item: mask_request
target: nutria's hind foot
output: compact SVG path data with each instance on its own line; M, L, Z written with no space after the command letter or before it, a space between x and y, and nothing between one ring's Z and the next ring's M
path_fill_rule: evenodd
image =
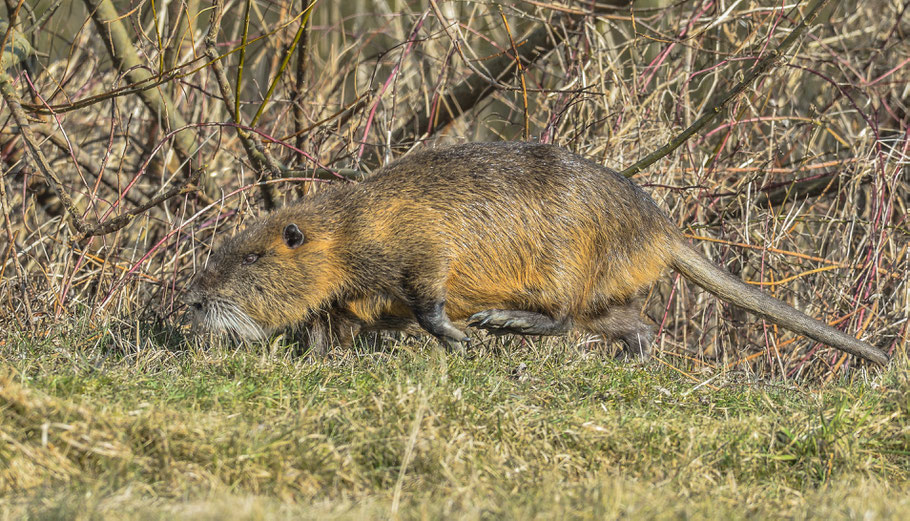
M623 357L645 359L650 357L651 350L655 335L655 326L647 321L640 314L636 305L613 307L606 313L584 324L584 330L600 335L606 344L619 339L623 345Z
M553 336L566 334L571 328L571 321L567 319L557 320L547 315L528 311L499 309L489 309L473 314L468 320L468 325L474 327L486 330L494 335L508 334L531 335L544 335Z
M623 356L630 358L635 358L643 360L650 358L654 336L654 330L653 326L646 326L643 330L625 335L620 338L623 344Z

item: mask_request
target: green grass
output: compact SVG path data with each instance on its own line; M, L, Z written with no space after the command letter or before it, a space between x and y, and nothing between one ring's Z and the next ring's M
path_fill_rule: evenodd
M481 348L470 357L445 355L427 343L412 341L376 352L363 349L318 362L294 357L283 346L179 348L184 343L141 333L104 333L76 326L38 341L12 334L2 348L0 372L0 519L112 518L153 519L349 519L398 517L402 519L697 518L910 518L910 385L904 365L830 384L759 380L740 373L701 373L668 359L681 370L696 374L697 382L658 362L627 363L580 351L565 343L504 344L503 348Z

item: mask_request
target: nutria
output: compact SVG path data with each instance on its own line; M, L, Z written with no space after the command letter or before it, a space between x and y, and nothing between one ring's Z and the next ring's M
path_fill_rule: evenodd
M197 276L185 298L202 327L254 339L281 328L310 322L315 343L322 347L335 337L365 329L402 329L415 322L449 348L459 348L469 340L456 321L498 333L557 335L576 329L601 335L605 341L622 340L627 350L646 356L655 331L631 302L669 266L717 296L798 333L882 365L889 359L882 351L818 321L745 284L691 248L665 214L641 188L614 171L553 145L505 142L468 144L415 152L385 166L364 182L330 187L294 205L273 212L222 244Z

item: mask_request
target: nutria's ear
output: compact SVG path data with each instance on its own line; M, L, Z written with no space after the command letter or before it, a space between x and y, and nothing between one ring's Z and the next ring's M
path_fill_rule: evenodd
M301 245L304 241L304 236L302 232L295 223L291 223L284 228L283 237L285 244L290 248L295 248Z

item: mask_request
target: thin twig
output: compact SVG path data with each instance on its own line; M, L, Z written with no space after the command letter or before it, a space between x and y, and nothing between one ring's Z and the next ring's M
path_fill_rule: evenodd
M306 27L310 16L318 0L314 0L304 12L302 21L286 54L278 70L273 78L268 90L256 114L251 122L251 127L257 124L273 94L275 88L283 75L292 54Z
M521 87L523 103L524 129L524 139L529 141L530 137L529 120L527 90L524 70L507 20L501 6L498 6L500 14L506 29L518 71Z
M27 323L33 328L35 324L30 302L31 298L29 291L29 285L26 271L23 268L18 258L18 252L16 251L15 236L12 229L12 224L9 217L11 213L11 209L5 186L6 182L6 174L0 174L0 210L3 214L4 227L8 241L8 252L12 257L19 287L23 297L22 300L25 306Z
M112 219L101 222L89 228L79 236L75 237L74 240L80 241L93 236L105 235L120 230L132 222L134 218L170 199L176 196L193 192L198 189L195 184L202 174L203 170L202 168L193 169L193 173L190 178L186 179L182 185L173 187L169 190L153 198L144 204Z
M504 54L487 62L488 73L480 72L461 52L461 39L448 33L447 28L450 24L437 7L435 0L430 0L430 4L465 63L474 73L442 96L438 106L450 108L447 110L438 110L431 122L429 111L423 109L402 125L391 132L390 143L399 144L413 137L421 138L432 135L437 129L442 128L470 110L503 85L508 83L518 71L516 63L520 61L529 65L546 55L565 40L567 32L563 30L553 30L552 24L542 24L517 45L518 50L516 56ZM379 157L375 150L362 158L361 162L370 168L378 167ZM573 25L581 19L568 16L554 18L554 23L566 21Z
M297 56L295 80L291 94L292 109L294 121L295 141L295 146L300 149L304 147L305 133L304 128L305 124L303 107L302 107L305 82L309 37L309 17L302 21L303 29L303 33L297 46ZM304 8L309 0L301 0L301 8Z
M24 3L24 0L19 0L17 6L10 15L10 20L6 23L6 27L3 35L2 44L0 44L0 64L3 64L3 57L9 41L10 36L13 34L18 14ZM4 63L4 69L7 67Z
M252 0L247 0L244 7L243 25L243 29L241 37L241 47L235 84L237 87L234 97L234 108L233 115L235 123L240 124L241 122L239 118L240 110L240 95L243 83L242 82L244 67L245 67L249 25ZM213 22L209 32L212 37L212 44L214 45L217 34L217 25ZM216 4L213 8L217 11L218 23L220 24L222 5ZM221 62L209 56L213 63ZM207 48L209 44L208 36L205 41ZM213 13L213 20L217 13ZM230 102L226 98L225 103ZM215 34L211 35L214 30Z

